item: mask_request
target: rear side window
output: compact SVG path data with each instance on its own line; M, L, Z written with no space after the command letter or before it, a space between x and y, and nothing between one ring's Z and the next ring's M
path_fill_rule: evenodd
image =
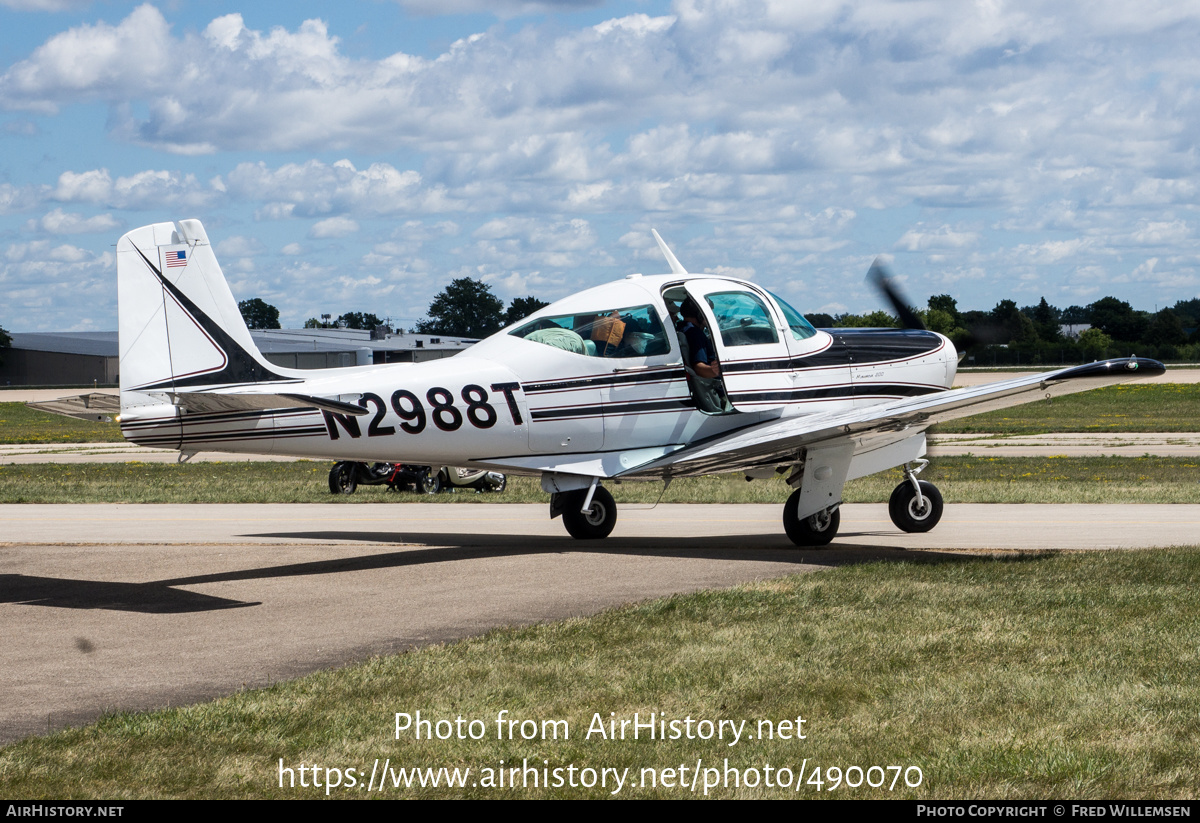
M585 356L617 358L644 357L669 353L669 345L659 316L652 306L642 306L539 318L514 329L510 334L524 339Z

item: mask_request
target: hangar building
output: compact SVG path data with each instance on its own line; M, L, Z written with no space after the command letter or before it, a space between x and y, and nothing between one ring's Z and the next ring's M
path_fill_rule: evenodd
M452 356L474 344L477 339L406 333L382 334L370 330L322 329L257 330L250 333L268 361L284 367L307 369L342 367L375 363L418 362ZM0 386L87 386L114 385L119 382L118 332L91 332L11 333L12 346L1 353Z

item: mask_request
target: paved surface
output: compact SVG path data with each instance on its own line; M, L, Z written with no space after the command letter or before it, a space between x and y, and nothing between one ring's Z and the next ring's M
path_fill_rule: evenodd
M180 452L174 450L154 449L127 443L74 443L70 444L0 444L0 464L129 462L179 463ZM291 462L301 459L292 456L242 453L203 452L195 454L188 462ZM317 461L332 466L332 460Z
M937 457L969 454L993 456L1070 456L1074 457L1127 456L1200 457L1200 433L1066 433L1035 435L955 434L940 433L930 438L929 457Z
M955 381L955 387L972 386L1004 379L1022 374L1027 374L1036 371L1047 371L1054 370L1059 367L1049 367L1045 369L1033 369L1017 372L969 371L958 371ZM1169 368L1164 374L1156 377L1142 379L1142 383L1195 383L1200 382L1200 368Z
M91 720L105 709L180 705L382 653L473 635L491 628L584 615L626 602L849 563L918 557L930 551L1124 548L1195 543L1200 532L1200 506L949 505L940 527L926 536L896 532L882 505L846 505L841 536L828 551L799 551L782 536L778 505L624 507L612 538L594 543L571 541L539 504L410 504L403 506L263 505L0 505L0 624L6 632L4 666L0 668L0 742Z

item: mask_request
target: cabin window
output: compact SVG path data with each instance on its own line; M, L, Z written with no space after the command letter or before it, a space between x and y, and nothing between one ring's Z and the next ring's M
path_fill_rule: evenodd
M764 302L756 296L746 291L710 293L704 296L716 318L718 328L724 345L732 347L737 346L777 343L778 337L771 314Z
M651 305L630 308L614 309L538 318L515 329L510 334L524 339L585 356L625 358L667 354L670 348L659 316Z
M793 336L797 340L808 339L816 334L815 328L795 309L777 295L771 292L772 296L782 311Z

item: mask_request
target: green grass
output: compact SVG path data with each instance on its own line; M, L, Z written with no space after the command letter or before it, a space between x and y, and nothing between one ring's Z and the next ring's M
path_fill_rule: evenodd
M1039 401L942 424L931 430L949 433L1035 434L1057 432L1200 432L1200 384L1134 384L1107 387L1046 401Z
M193 707L107 717L94 725L0 748L0 796L29 798L236 797L322 797L323 789L278 787L279 764L359 769L364 784L377 758L396 767L494 768L527 760L551 767L676 768L681 764L749 769L819 767L919 766L924 778L917 788L818 790L807 783L800 792L745 787L716 789L717 797L1118 798L1195 798L1200 792L1195 754L1200 743L1200 651L1200 548L975 558L925 554L900 562L879 562L651 602L581 619L511 630L368 662ZM742 722L804 718L805 740L743 740L735 746L699 740L607 740L584 737L593 717L631 719L634 713ZM394 714L420 711L427 720L484 720L488 733L484 740L416 741L408 731L395 738ZM602 788L483 789L389 789L376 797L606 797ZM569 740L495 740L495 718L502 708L515 719L568 721ZM622 797L695 797L690 789L625 787ZM334 797L367 797L357 788L331 790Z
M156 463L19 464L0 466L0 503L278 503L402 504L416 502L447 503L542 503L548 500L536 478L510 477L507 490L500 494L452 493L432 496L391 492L382 486L361 487L352 495L331 495L327 486L328 463L298 462L164 464ZM935 483L948 501L1017 503L1046 502L1200 503L1200 461L1189 458L1128 458L982 457L964 456L937 458L920 477ZM606 484L620 503L677 503L783 503L791 492L781 477L747 483L741 474L675 480L664 495L661 482ZM846 484L845 502L885 502L902 477L896 469Z
M125 442L117 423L98 423L36 410L20 402L0 402L0 444L11 444L115 442Z

